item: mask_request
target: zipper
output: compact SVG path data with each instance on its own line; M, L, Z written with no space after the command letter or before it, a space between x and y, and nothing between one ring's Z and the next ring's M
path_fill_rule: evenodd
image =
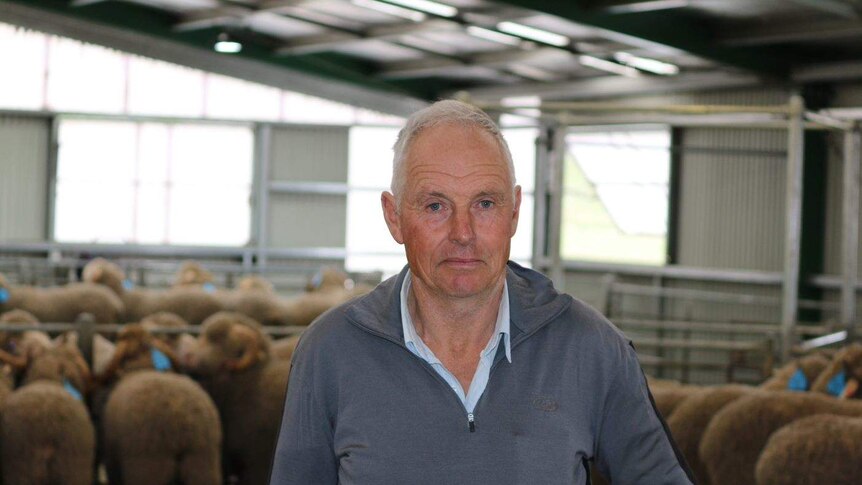
M371 334L395 344L406 352L413 358L417 359L423 364L422 367L438 381L444 385L448 391L448 394L454 397L462 410L466 411L464 404L451 388L448 383L433 368L429 363L409 350L403 342L393 338L386 334L371 329L359 323L352 319L348 318L348 322ZM475 413L467 412L468 429L471 433L475 432ZM542 326L531 332L512 342L510 349L514 350L515 346L530 336ZM495 359L489 370L488 382L489 382L494 370L500 361L505 360L505 357L500 359ZM484 391L475 406L478 407L485 395ZM549 321L554 319L558 315L554 315Z

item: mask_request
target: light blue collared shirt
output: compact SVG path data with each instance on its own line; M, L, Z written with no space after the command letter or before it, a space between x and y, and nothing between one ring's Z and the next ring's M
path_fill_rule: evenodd
M504 281L504 287L494 331L489 341L481 353L479 362L468 391L465 393L459 381L442 363L427 346L417 333L408 309L407 300L411 285L411 274L409 269L403 281L400 293L400 303L403 332L406 346L410 351L430 364L434 369L450 386L464 405L468 413L472 413L476 404L486 388L489 378L490 370L501 341L503 342L506 358L511 364L510 327L510 314L507 282Z

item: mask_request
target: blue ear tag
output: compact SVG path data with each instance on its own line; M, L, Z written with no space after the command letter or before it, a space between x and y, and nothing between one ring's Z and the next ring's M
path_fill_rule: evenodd
M83 397L81 393L74 387L68 379L64 379L63 384L64 389L78 401L82 401Z
M313 275L313 276L310 283L311 283L312 288L317 289L322 285L323 281L323 276L322 272L318 272Z
M0 304L4 304L8 302L10 298L10 293L8 289L4 288L0 288Z
M793 391L803 392L808 390L809 386L808 380L800 368L793 375L789 381L787 389Z
M203 284L203 288L205 292L210 293L214 292L216 290L215 286L211 283L208 282Z
M126 290L132 290L135 286L133 282L129 279L125 279L122 283L122 287Z
M837 397L841 395L846 385L846 376L844 370L842 370L837 374L828 382L827 389L828 394L832 395Z
M172 369L171 363L169 358L162 352L155 348L151 348L151 357L154 368L158 371L162 372L167 371Z

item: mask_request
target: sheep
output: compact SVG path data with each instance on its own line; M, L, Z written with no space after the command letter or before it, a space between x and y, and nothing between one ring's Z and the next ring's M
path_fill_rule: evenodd
M93 481L93 470L95 450L95 432L82 399L89 386L90 374L79 352L66 344L60 343L46 350L35 350L29 357L23 386L9 396L4 407L0 424L1 459L3 483L17 485L59 483L74 485L91 485Z
M240 279L237 285L237 290L242 291L259 291L274 295L275 291L273 284L260 276L250 275L251 276L246 276Z
M858 483L862 474L862 448L859 443L862 433L862 418L852 418L822 414L801 419L781 428L770 437L757 462L755 473L758 485L819 485L824 484L837 485Z
M271 358L269 337L262 332L259 324L246 316L235 312L222 312L212 316L205 321L195 349L186 362L188 370L210 394L220 412L224 433L224 455L225 475L236 474L240 484L265 484L268 479L270 461L274 450L291 363Z
M110 483L135 484L171 484L178 480L185 485L216 485L222 483L220 452L222 434L218 413L212 400L200 386L186 376L164 372L162 366L170 362L175 370L178 363L170 348L150 335L142 324L129 324L118 336L117 349L104 374L99 376L99 381L106 382L117 376L122 377L110 393L102 417L105 463ZM152 355L154 348L162 353L162 358Z
M20 286L12 287L1 273L0 276L0 311L16 309L24 310L32 314L39 320L45 322L74 322L80 313L89 313L94 316L96 323L117 323L123 311L123 303L120 298L108 289L102 286L86 283L73 283L65 286L53 288L41 288Z
M830 364L818 377L811 386L812 391L824 393L843 398L861 398L859 386L862 376L862 343L853 343L838 351Z
M812 382L828 363L827 359L820 355L812 355L794 361L778 370L773 378L767 381L758 388L740 385L730 385L704 389L700 392L693 395L680 404L668 419L667 423L680 451L686 459L698 483L705 485L709 483L709 476L698 450L705 430L714 416L727 405L741 397L760 390L787 389L788 383L797 370L801 370L808 382Z
M213 291L215 288L213 284L214 280L214 275L198 263L193 261L187 261L182 263L181 267L176 274L172 287L175 288L187 286L198 287L202 287L208 291Z
M141 319L140 323L146 330L150 331L161 328L170 329L176 329L190 326L187 322L178 315L167 311L149 315ZM174 334L163 333L159 334L154 334L153 338L159 340L169 346L172 350L176 351L180 340L183 334Z
M689 398L703 389L702 387L689 385L680 385L678 386L670 386L666 387L660 386L650 390L652 395L657 409L664 419L669 419L675 412L679 405Z
M40 353L53 345L50 338L45 332L30 330L24 332L6 331L0 332L0 352L7 354L4 360L12 364L15 370L23 369L26 365L26 355ZM0 323L5 324L38 325L39 321L35 316L28 312L21 310L14 310L0 314Z
M126 289L123 283L125 279L123 272L116 264L101 258L96 258L88 263L84 269L83 276L85 281L106 286L117 292L125 308L122 319L125 322L138 322L145 317L155 313L166 311L174 313L193 325L199 324L209 316L224 309L214 295L199 288L187 286L175 288L167 291L140 289Z
M782 390L789 389L792 380L794 385L804 387L804 389L795 388L790 390L808 390L812 388L812 384L826 369L830 364L830 359L820 353L816 353L797 359L777 370L770 379L760 384L759 388L767 390Z
M854 400L844 401L823 394L780 391L772 391L744 396L729 404L715 415L705 430L699 449L700 457L708 471L710 483L719 484L754 483L755 466L759 455L771 434L782 426L801 418L815 414L826 413L848 416L862 416L862 402Z
M315 275L306 287L306 293L282 301L281 318L283 324L292 325L307 326L325 311L329 309L370 291L371 287L367 285L357 285L343 272L330 268L325 268Z

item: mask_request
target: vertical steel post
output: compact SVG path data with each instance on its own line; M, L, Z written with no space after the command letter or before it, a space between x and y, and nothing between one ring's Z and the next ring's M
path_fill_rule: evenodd
M856 287L858 279L858 242L860 199L860 133L857 126L853 130L844 132L844 148L842 224L842 275L841 298L841 323L847 329L848 341L852 341L855 336L856 312Z
M790 100L790 110L788 126L788 157L786 182L785 237L782 296L781 335L781 359L784 363L789 359L792 346L795 340L795 327L798 316L799 281L803 185L804 117L804 101L800 95L793 95Z
M255 169L254 198L256 202L254 223L254 234L257 252L257 262L258 268L265 266L267 258L267 250L269 246L269 208L271 149L272 126L268 124L259 124L256 131Z
M561 230L562 218L564 165L566 150L565 138L566 134L566 127L557 125L551 132L551 146L548 169L548 214L547 243L549 263L549 275L559 291L565 291L565 277L561 255Z
M547 186L550 151L550 140L552 129L543 124L535 143L536 153L534 199L534 220L532 249L532 266L538 271L543 271L546 265L547 217Z

